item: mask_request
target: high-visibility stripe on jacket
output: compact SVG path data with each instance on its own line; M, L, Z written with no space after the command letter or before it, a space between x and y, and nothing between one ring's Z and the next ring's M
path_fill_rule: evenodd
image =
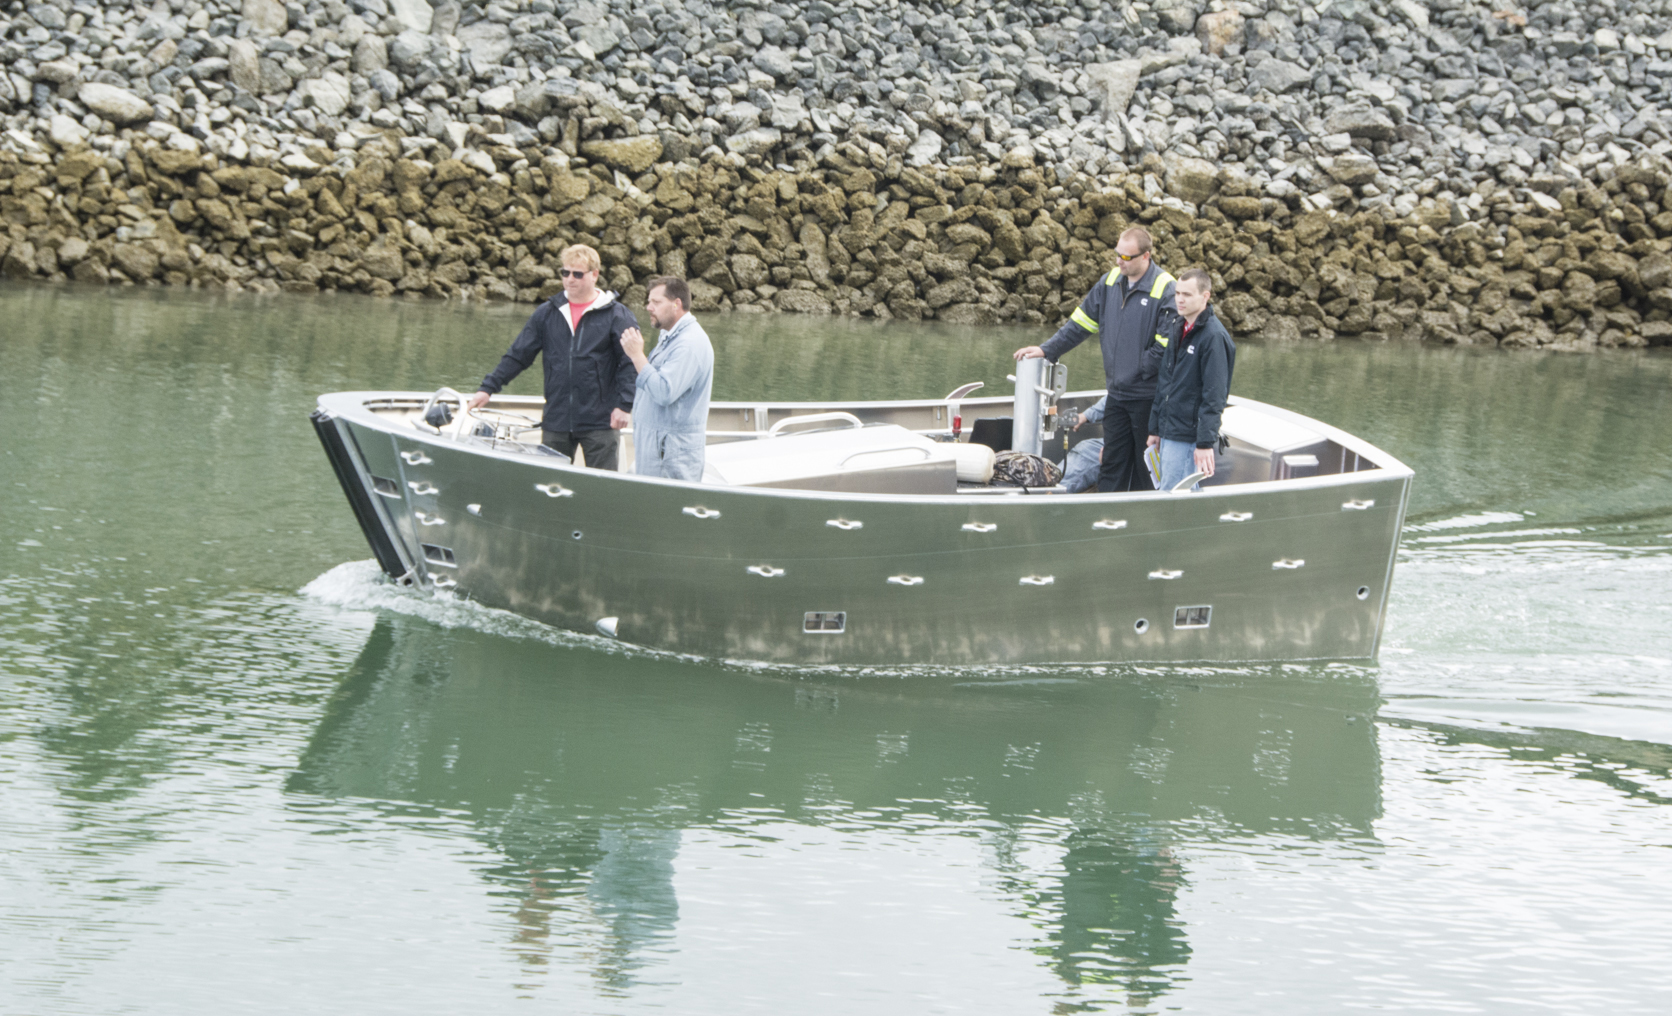
M1054 361L1095 333L1100 338L1108 393L1116 400L1129 401L1153 398L1160 356L1167 342L1158 323L1163 309L1173 309L1174 277L1152 262L1147 272L1133 286L1126 286L1117 268L1097 281L1064 325L1042 346L1048 359Z

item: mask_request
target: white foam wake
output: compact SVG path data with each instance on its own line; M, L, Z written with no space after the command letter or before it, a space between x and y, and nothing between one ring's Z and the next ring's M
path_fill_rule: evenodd
M487 607L445 590L416 586L401 586L387 580L374 559L339 564L305 585L299 593L316 602L349 610L386 611L419 618L446 628L467 628L507 637L536 639L554 644L585 644L599 649L615 646L610 640L561 630L504 610Z

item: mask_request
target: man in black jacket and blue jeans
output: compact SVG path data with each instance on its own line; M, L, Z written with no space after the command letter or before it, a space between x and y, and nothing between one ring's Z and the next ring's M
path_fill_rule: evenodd
M1105 439L1097 488L1100 493L1153 489L1142 460L1164 339L1158 326L1164 311L1172 309L1174 278L1152 262L1152 236L1139 226L1123 231L1115 248L1118 265L1095 283L1070 318L1043 346L1028 346L1014 352L1015 360L1043 356L1053 362L1092 335L1099 336L1108 392L1103 427Z
M1183 271L1176 285L1176 312L1165 315L1160 327L1167 338L1159 369L1158 386L1149 425L1148 445L1159 446L1161 458L1161 489L1169 490L1194 472L1214 476L1216 447L1234 366L1235 344L1209 305L1211 297L1211 277L1202 268Z
M630 423L637 373L619 342L624 331L637 328L636 317L609 292L596 288L602 264L598 252L587 245L572 245L561 253L563 291L536 309L497 367L487 375L469 404L478 409L539 357L543 359L545 407L542 422L543 444L573 458L578 444L588 467L614 471L618 469L619 441L617 432Z

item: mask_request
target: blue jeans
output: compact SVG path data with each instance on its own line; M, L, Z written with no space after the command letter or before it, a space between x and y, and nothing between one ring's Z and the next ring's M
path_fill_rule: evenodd
M1160 488L1165 491L1171 490L1173 486L1196 471L1194 460L1195 447L1193 443L1162 438L1160 444L1162 483ZM1199 484L1190 489L1199 491Z

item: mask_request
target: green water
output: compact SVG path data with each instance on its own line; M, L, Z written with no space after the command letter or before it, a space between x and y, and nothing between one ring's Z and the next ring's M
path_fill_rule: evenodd
M470 387L497 361L525 312L340 298L272 299L0 286L0 902L0 1013L112 1013L553 1011L562 1013L929 1012L1660 1012L1672 983L1672 867L1672 356L1554 356L1406 346L1242 344L1234 392L1303 412L1368 438L1418 471L1381 660L1375 667L1097 668L803 675L649 656L462 603L384 586L305 417L318 393L340 389ZM1003 393L1010 351L1044 332L715 315L716 399L932 398L971 380ZM1069 356L1071 387L1098 386L1095 349Z

